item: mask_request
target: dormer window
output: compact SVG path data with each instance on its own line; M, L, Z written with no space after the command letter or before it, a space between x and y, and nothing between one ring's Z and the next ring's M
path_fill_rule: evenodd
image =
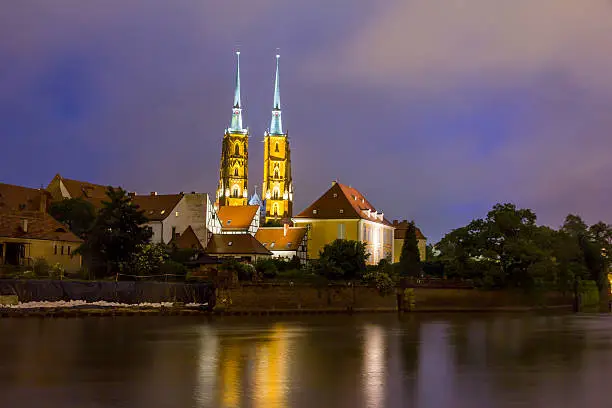
M345 212L343 211L345 210L341 209L339 210L340 214L343 214Z
M333 198L337 198L338 197L337 193L333 193Z
M232 246L233 242L231 241L229 241L228 244L228 246Z
M315 209L313 211L314 216L315 215L316 215L318 211Z
M274 248L275 244L275 242L273 242L270 244L270 248Z
M227 220L226 224L229 225L230 225L231 221L232 220Z

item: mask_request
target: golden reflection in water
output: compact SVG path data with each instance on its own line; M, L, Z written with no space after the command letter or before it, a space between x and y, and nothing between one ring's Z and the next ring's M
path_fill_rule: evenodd
M385 370L386 366L385 357L385 336L384 331L380 326L374 325L367 325L365 328L365 338L363 346L364 360L362 376L364 395L367 407L381 407L384 405L385 383Z
M286 328L281 323L274 326L270 336L263 341L259 341L256 345L255 356L255 375L254 384L255 388L254 401L254 407L269 408L283 407L287 406L287 399L289 359L289 336Z
M223 347L220 354L220 379L221 383L218 389L221 405L221 407L236 407L240 406L241 387L241 377L240 373L241 363L241 350L239 344L228 344Z
M218 338L214 330L210 328L205 328L200 334L198 361L198 379L196 389L196 399L200 404L200 406L207 407L213 405L217 379L217 370L219 358L218 354L219 350Z

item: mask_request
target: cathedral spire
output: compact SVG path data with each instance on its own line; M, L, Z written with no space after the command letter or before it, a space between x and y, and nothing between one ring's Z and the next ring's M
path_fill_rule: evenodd
M278 53L276 56L276 73L275 82L274 99L273 106L271 123L270 128L270 134L283 134L282 127L281 113L280 100L279 75L279 60L280 56Z
M242 124L241 105L240 82L240 51L236 51L237 59L236 82L235 88L234 97L234 102L232 111L232 115L231 124L229 130L242 132L243 130Z

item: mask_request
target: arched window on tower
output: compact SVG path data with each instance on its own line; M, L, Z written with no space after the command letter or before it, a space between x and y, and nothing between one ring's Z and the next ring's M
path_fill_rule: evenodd
M239 188L236 184L233 188L232 193L232 197L235 198L240 198L239 192Z
M275 145L275 152L279 152L279 146L278 141Z
M279 171L277 167L274 171L274 178L279 178Z
M273 192L273 199L278 200L280 195L279 188L278 186L275 186Z
M234 171L234 176L237 177L238 177L239 173L238 168L235 168Z
M235 147L235 155L238 155L236 156L240 155L240 148L239 144L236 144Z
M272 212L273 216L278 216L278 205L276 202L273 206L273 208Z

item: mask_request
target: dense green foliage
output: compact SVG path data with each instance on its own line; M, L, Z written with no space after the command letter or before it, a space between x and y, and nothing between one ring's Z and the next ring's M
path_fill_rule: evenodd
M96 218L95 209L92 204L80 198L74 198L55 202L51 204L48 211L51 216L65 225L76 235L82 238L85 238L87 232L92 226Z
M152 275L158 273L160 268L169 257L168 255L166 246L162 244L154 244L148 243L146 244L141 244L136 246L136 251L133 255L131 262L132 269L136 275Z
M443 262L445 276L472 279L483 286L496 288L515 287L528 289L545 287L556 288L565 291L576 291L576 285L583 280L595 280L602 291L607 285L606 260L602 255L602 248L610 249L610 238L612 234L612 226L601 223L588 227L578 215L568 215L562 227L558 230L536 225L536 214L528 209L518 209L514 204L496 204L484 219L477 219L447 234L435 247L441 252L435 260Z
M102 274L108 275L124 269L132 259L133 255L138 252L139 245L147 244L152 235L150 228L142 226L148 221L144 214L123 189L113 189L109 187L107 193L109 200L104 202L91 228L87 231L85 243L78 249L95 266L102 266L102 268L93 268L96 277Z
M421 272L420 255L418 248L418 243L416 235L416 227L414 222L410 222L403 242L400 258L400 272L402 276L418 277Z
M366 260L369 255L366 251L365 245L361 242L349 240L344 240L338 239L324 246L319 255L319 259L315 268L317 273L331 280L345 280L360 279L364 274L366 270Z
M363 276L363 281L375 287L382 296L393 293L394 289L395 289L397 276L394 272L395 269L393 265L383 258L375 268L368 268L366 272Z

